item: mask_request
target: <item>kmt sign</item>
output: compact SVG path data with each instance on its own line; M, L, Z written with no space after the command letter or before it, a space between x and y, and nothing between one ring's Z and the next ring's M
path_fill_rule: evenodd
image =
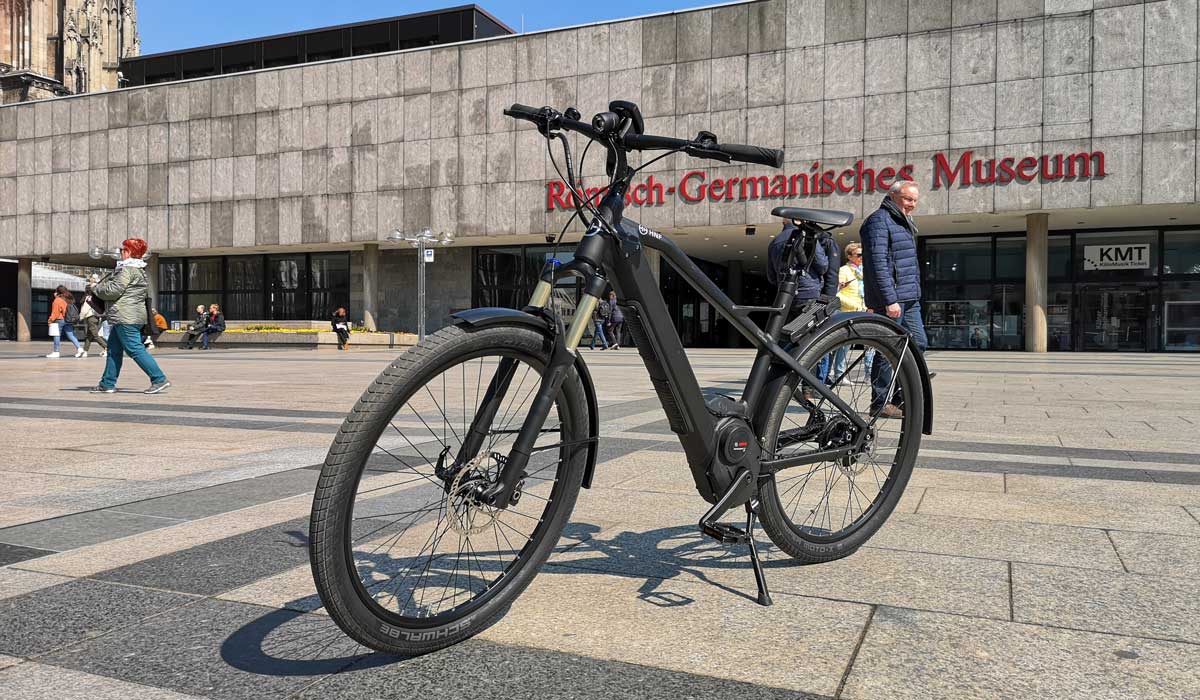
M840 170L823 168L818 160L807 171L798 173L724 178L710 178L706 171L694 170L686 173L676 182L659 180L652 174L625 194L626 206L654 206L664 204L667 197L677 197L685 203L716 202L793 198L819 195L885 192L898 180L914 180L914 164L902 164L868 167L866 160L858 160L853 167ZM1021 157L979 158L969 149L953 161L941 152L933 155L933 189L955 186L1002 185L1009 183L1104 177L1106 173L1104 152L1098 151ZM547 210L562 209L573 210L574 196L562 181L547 182ZM585 188L584 194L588 199L598 200L602 187Z
M1084 271L1148 269L1150 265L1150 244L1119 244L1117 245L1092 245L1084 246L1083 267Z

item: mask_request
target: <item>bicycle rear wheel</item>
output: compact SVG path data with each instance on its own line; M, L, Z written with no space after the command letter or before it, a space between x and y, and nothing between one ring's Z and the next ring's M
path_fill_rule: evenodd
M543 334L524 326L495 326L481 329L449 327L434 334L396 360L368 388L344 422L329 451L315 495L310 528L311 563L318 591L330 615L347 634L368 647L389 653L418 654L449 646L482 630L499 618L535 575L553 549L573 507L581 482L586 456L587 406L578 376L573 373L565 380L518 487L518 499L503 510L480 504L471 494L498 474L534 397L550 357L550 343ZM490 426L478 456L460 469L452 466L492 380L499 373L509 376L508 389Z
M851 555L882 526L903 494L915 463L920 444L924 399L914 345L900 358L904 340L883 323L865 320L856 323L858 334L842 327L817 338L803 351L798 362L826 380L835 393L870 424L869 448L859 458L823 462L791 468L778 473L760 487L760 509L762 526L775 544L798 561L817 564ZM829 402L803 386L798 376L792 374L781 386L770 406L763 443L777 459L849 444L855 436L853 423Z

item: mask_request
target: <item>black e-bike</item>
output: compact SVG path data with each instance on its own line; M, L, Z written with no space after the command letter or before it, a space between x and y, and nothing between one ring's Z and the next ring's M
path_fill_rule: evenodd
M818 237L852 220L846 212L780 207L773 214L795 222L801 234L788 237L785 271L772 307L738 306L667 237L623 217L624 200L637 170L627 157L635 151L662 151L721 161L781 167L782 151L721 143L708 131L691 140L648 135L636 104L616 100L588 123L575 111L513 105L505 114L534 124L549 144L561 141L566 160L566 181L586 230L568 263L549 259L525 308L480 308L454 314L455 322L402 354L368 387L345 420L331 446L316 489L310 524L310 557L317 590L329 614L348 635L372 649L399 654L424 653L462 641L498 620L535 576L559 540L581 487L591 487L601 428L596 392L578 348L601 296L609 285L617 292L630 331L672 431L678 435L699 493L711 506L698 522L701 532L722 542L748 545L761 604L771 604L752 534L757 520L777 547L802 563L825 562L851 554L876 532L894 509L910 477L922 436L932 429L932 395L925 361L901 326L879 314L835 312L836 300L814 300L790 320L798 276L809 265ZM740 398L702 393L645 254L652 248L758 350ZM576 178L566 131L605 147L610 184L594 197L584 196ZM569 275L581 277L583 293L569 323L554 309L554 282ZM723 514L744 508L744 527L720 521ZM767 317L762 328L750 319L756 313Z

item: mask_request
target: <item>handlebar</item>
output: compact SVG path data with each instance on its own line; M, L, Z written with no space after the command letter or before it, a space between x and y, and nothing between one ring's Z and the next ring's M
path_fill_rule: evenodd
M597 127L612 124L614 120L600 118L610 113L601 113L593 123L586 123L570 116L571 110L564 115L549 107L536 108L514 103L509 109L504 110L504 115L534 123L543 134L559 129L573 131L600 142L612 141L627 150L681 150L694 157L712 159L724 162L737 161L777 168L782 167L785 153L781 150L738 144L719 144L715 135L703 131L694 139L681 139L672 137L648 135L627 131L618 139L614 129Z

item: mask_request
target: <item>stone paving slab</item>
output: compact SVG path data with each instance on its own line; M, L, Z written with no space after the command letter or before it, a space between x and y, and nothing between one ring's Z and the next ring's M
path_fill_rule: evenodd
M1009 561L1121 571L1122 562L1104 530L1077 527L918 514L894 514L866 546ZM1124 533L1112 533L1114 537Z
M117 537L132 535L183 522L179 519L105 510L81 513L0 530L0 542L61 552L83 547Z
M1095 700L1183 700L1200 696L1200 677L1194 672L1200 663L1200 646L1171 642L883 607L876 611L841 696L847 700L873 700L877 698L924 700L961 700L1001 698L1087 698Z
M47 550L17 545L8 544L0 542L0 566L5 566L55 553L51 550Z
M24 700L59 700L63 698L77 697L92 700L127 700L134 697L140 700L190 700L199 696L182 694L145 685L137 684L38 663L26 663L0 674L0 696ZM0 669L5 665L0 659Z
M1177 505L1200 504L1200 485L1160 484L1144 484L1107 480L1037 476L1017 474L1008 477L1007 493L1060 497L1078 501L1094 501L1108 503L1125 503L1132 508L1139 508L1148 504L1166 504Z
M1200 524L1180 506L1144 505L1133 508L1124 503L1077 501L1059 497L965 492L950 490L930 489L921 503L919 512L925 514L1022 522L1069 525L1085 527L1167 533L1200 536Z
M0 600L22 595L53 586L69 582L70 578L48 574L26 571L9 567L0 568Z
M1014 617L1017 621L1134 636L1200 643L1200 582L1191 579L1020 564L1013 564L1013 601Z
M76 580L24 595L0 600L0 653L11 655L36 656L119 628L126 627L155 614L194 603L196 597L86 580Z
M17 657L13 657L4 655L0 655L0 670L23 663L25 660ZM5 677L0 675L0 681Z
M842 560L815 565L800 565L783 552L771 546L764 536L759 548L770 589L775 592L836 600L896 605L997 618L1010 619L1009 571L1006 562L866 548ZM756 590L751 565L744 547L728 547L701 536L694 526L665 528L646 532L621 522L553 559L555 565L647 579L647 586L669 588L675 580L713 584L710 598L733 594L752 597Z
M550 574L539 576L498 624L478 636L483 640L527 646L628 663L652 663L656 668L693 673L828 696L833 696L869 613L868 606L785 595L777 596L774 607L765 609L752 600L714 591L712 586L679 580L657 582L648 587L644 578L591 573L584 576ZM752 653L732 653L739 643L758 640ZM753 634L739 635L741 629L754 630Z
M1111 532L1110 537L1124 565L1130 572L1163 576L1176 576L1194 580L1200 575L1200 538L1146 533L1126 532Z

